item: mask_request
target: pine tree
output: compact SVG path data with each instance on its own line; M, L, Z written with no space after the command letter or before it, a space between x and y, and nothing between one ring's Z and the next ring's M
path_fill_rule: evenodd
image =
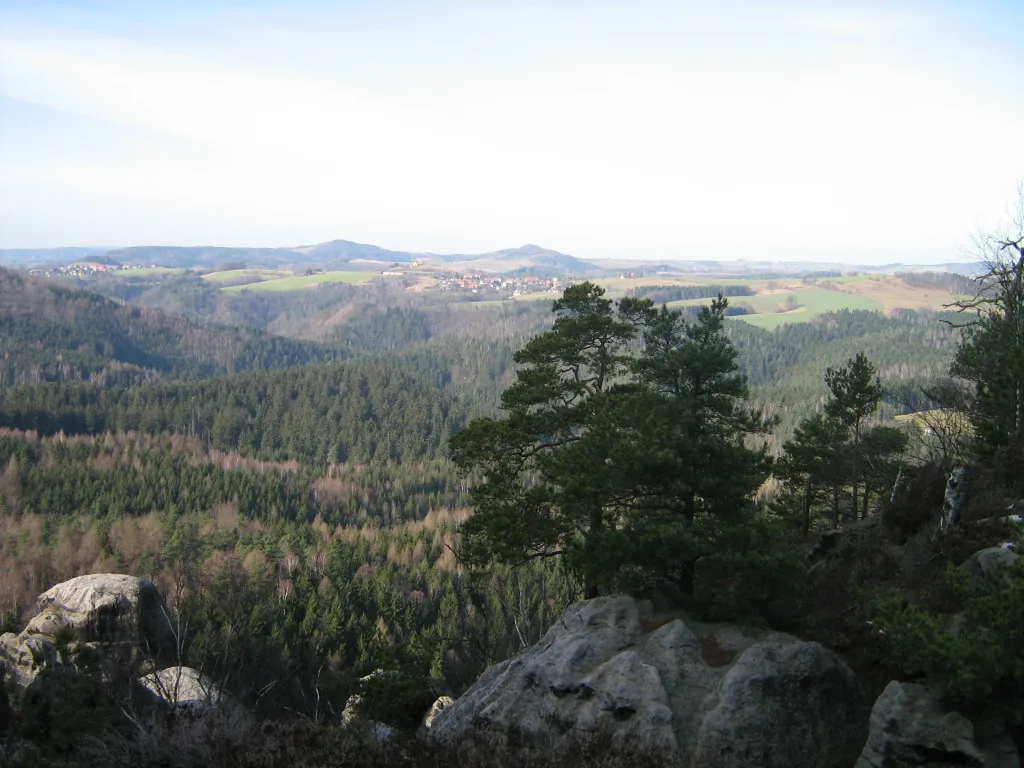
M647 311L644 348L634 365L636 394L632 421L636 435L629 484L643 514L632 516L632 523L648 532L646 537L636 536L634 542L648 540L634 558L652 573L671 580L684 595L693 595L697 561L713 550L725 527L741 523L752 510L752 496L768 475L770 464L766 445L754 450L746 445L747 437L768 432L772 424L745 405L747 385L736 364L737 353L725 333L726 298L719 296L691 322L678 310Z
M805 538L809 533L815 509L831 504L833 526L838 527L840 514L838 502L839 489L844 485L841 459L845 437L844 431L837 421L819 414L803 421L796 429L792 438L783 444L783 455L775 465L775 476L783 486L774 507L786 516L796 518Z
M452 459L465 471L481 471L486 478L471 491L476 513L462 526L462 558L477 564L491 560L516 564L538 557L565 556L584 581L586 597L596 597L601 581L596 541L618 513L611 473L606 471L615 439L616 415L621 412L613 391L628 370L627 345L639 333L635 319L626 313L635 309L633 302L616 309L599 286L586 282L568 288L552 308L557 317L551 330L534 337L514 357L519 366L516 382L501 395L506 417L477 419L451 440Z
M484 475L471 492L475 513L461 528L463 560L475 565L488 562L521 563L530 559L558 556L582 582L588 599L620 578L672 581L684 594L693 595L696 560L709 552L727 525L737 524L751 509L751 497L768 473L767 449L753 450L744 445L746 436L769 428L759 415L742 406L747 386L738 372L736 353L724 332L725 300L719 297L691 323L677 310L655 310L649 301L626 298L614 305L596 285L585 283L569 288L553 308L557 317L551 330L533 338L515 358L522 367L502 399L506 416L473 421L451 441L452 456L464 472ZM642 349L633 344L642 334Z
M976 318L966 325L951 368L952 375L968 381L974 389L974 400L969 407L969 417L974 429L977 447L985 454L1020 441L1024 436L1024 185L1018 189L1017 211L1011 216L1010 225L1002 233L983 235L976 239L977 253L987 271L976 280L976 295L953 304L959 311L973 313Z
M858 493L863 463L861 441L861 433L866 420L875 413L881 401L883 391L873 365L863 353L859 353L840 368L826 370L825 381L831 393L831 399L826 403L825 412L827 417L834 420L848 430L850 435L848 456L850 463L849 477L851 488L851 519L856 520L859 514Z

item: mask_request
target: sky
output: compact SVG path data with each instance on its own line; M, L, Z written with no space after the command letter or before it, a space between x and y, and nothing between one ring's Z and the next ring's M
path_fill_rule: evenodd
M795 260L926 263L962 260L972 233L996 226L1024 175L1024 2L852 2L589 0L362 0L251 2L216 0L0 1L0 248L154 245L290 246L343 238L398 250L473 254L532 242L583 258Z

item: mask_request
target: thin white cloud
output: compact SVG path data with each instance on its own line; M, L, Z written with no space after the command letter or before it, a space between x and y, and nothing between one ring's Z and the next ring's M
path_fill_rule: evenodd
M25 208L44 205L50 222L68 222L59 242L294 243L341 236L424 250L472 250L535 240L583 256L748 256L748 251L793 256L888 258L900 253L951 255L979 213L1001 203L1024 168L1021 114L1013 104L977 95L968 76L956 77L883 42L909 29L910 18L821 15L802 17L802 26L851 38L840 46L751 61L724 51L651 56L588 48L546 59L544 68L459 70L447 63L441 75L376 88L374 78L329 70L276 72L256 65L234 66L221 57L177 53L126 40L66 30L0 24L0 94L134 129L147 139L114 154L82 148L80 156L42 167L37 152L23 164L15 153L0 153L0 172L40 195L0 192L0 228L19 243L48 244L53 238ZM88 198L90 218L59 215Z
M920 18L914 14L899 11L831 10L819 10L800 14L796 18L797 24L807 31L860 41L881 42L911 30L920 24Z

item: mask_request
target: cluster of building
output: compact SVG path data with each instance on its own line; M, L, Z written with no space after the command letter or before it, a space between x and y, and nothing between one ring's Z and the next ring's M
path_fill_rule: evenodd
M487 293L505 296L515 296L543 292L559 293L575 282L575 278L567 277L509 276L499 274L477 273L460 273L446 272L435 274L437 288L443 291L464 291L474 293Z
M141 265L104 264L95 262L76 262L71 264L50 269L35 269L30 271L31 274L47 277L59 276L82 277L97 274L146 268Z

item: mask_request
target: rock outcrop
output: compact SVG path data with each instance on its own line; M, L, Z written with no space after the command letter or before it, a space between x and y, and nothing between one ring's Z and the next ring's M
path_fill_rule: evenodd
M220 705L224 699L222 692L209 680L193 668L181 666L173 666L151 673L140 678L139 683L159 700L172 708L196 714L202 713Z
M468 745L485 738L492 746L519 745L531 750L567 749L574 741L602 731L614 735L614 742L628 749L677 754L690 764L716 768L768 765L815 768L850 766L863 744L866 731L857 683L851 670L839 658L821 646L781 634L760 635L727 625L712 626L652 615L649 606L624 596L611 596L574 604L538 643L516 657L489 668L464 695L435 715L427 738L436 743Z
M173 642L173 632L163 608L163 602L156 587L149 580L121 574L89 574L61 583L40 595L37 601L38 612L25 629L25 633L55 636L62 628L71 631L78 642L100 642L108 646L125 645L143 650L151 654L164 652Z
M444 695L437 698L431 706L427 713L424 717L421 725L424 732L429 731L439 714L453 704L455 700L450 696Z
M15 694L22 693L33 684L44 669L60 673L73 673L81 660L91 658L126 666L141 659L157 665L174 649L174 634L163 608L163 602L156 587L148 580L120 574L93 574L75 578L57 585L40 595L37 601L37 612L20 634L6 633L0 636L0 662L4 666L9 686Z
M1020 761L1015 744L1006 733L995 735L980 743L976 739L974 724L960 713L946 709L935 692L924 685L893 681L889 684L872 709L868 740L854 768L923 768L927 766L974 766L978 768L1019 768Z
M981 589L992 581L999 573L1013 566L1020 558L1011 550L1004 547L990 547L974 553L962 566L968 575L974 588Z
M961 466L953 469L948 479L945 491L939 529L944 531L958 524L964 513L968 499L968 491L967 487L968 471L966 467Z

